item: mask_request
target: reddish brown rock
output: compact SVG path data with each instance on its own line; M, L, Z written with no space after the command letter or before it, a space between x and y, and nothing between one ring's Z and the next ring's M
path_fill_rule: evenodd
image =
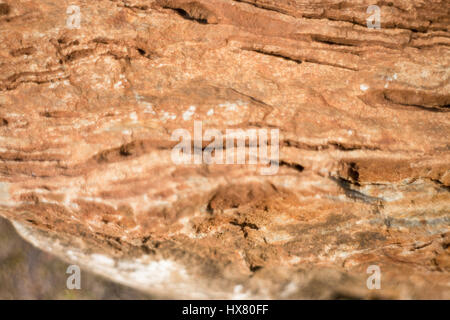
M80 1L80 29L70 29L67 25L69 1L19 1L0 3L0 214L13 221L21 234L37 246L112 279L162 297L227 298L449 298L450 121L449 112L449 1L377 1L381 11L381 29L367 28L369 1L309 1L233 0ZM263 165L175 164L172 159L172 133L179 128L194 133L194 121L202 121L203 130L215 129L225 134L227 129L279 129L279 171L274 175L261 175ZM380 291L366 288L367 267L377 264L383 273Z

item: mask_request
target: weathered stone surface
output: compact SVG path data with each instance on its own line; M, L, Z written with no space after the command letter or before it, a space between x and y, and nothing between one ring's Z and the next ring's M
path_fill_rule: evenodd
M82 22L78 30L66 26L68 1L44 0L3 1L0 7L0 215L12 220L20 233L37 246L113 279L161 297L226 298L337 298L341 297L428 298L450 298L449 218L450 157L449 10L449 1L344 1L196 0L79 1ZM175 165L171 159L173 131L182 128L193 132L194 120L202 121L204 129L280 129L279 169L276 175L260 175L261 165ZM366 268L371 265L381 266L382 290L368 290ZM374 3L381 7L381 30L366 27L367 7Z
M128 287L111 282L83 270L80 279L80 290L69 290L66 285L68 276L66 272L69 265L52 255L36 248L20 237L9 222L0 217L0 300L11 299L148 299L152 297Z

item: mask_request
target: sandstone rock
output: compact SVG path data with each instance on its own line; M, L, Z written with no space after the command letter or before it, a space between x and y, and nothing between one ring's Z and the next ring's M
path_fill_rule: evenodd
M449 229L450 215L449 88L449 1L355 1L221 0L124 0L78 1L81 17L79 29L70 24L72 1L40 0L19 0L0 3L0 215L13 221L18 231L36 246L114 280L164 298L450 298ZM264 164L174 164L172 157L174 130L186 129L194 136L194 121L202 121L203 130L252 129L279 129L279 147L278 172L273 175L261 175ZM366 288L367 267L377 264L383 273L380 291ZM381 29L370 29L366 24L368 6L378 4L381 10Z
M66 272L69 265L58 258L33 246L19 236L12 225L4 219L0 217L0 296L0 300L23 299L135 299L148 299L152 297L133 289L104 279L83 270L81 274L80 282L81 290L69 290L66 284L69 276Z

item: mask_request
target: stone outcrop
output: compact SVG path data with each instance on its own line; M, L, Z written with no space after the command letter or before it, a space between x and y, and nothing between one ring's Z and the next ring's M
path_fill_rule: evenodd
M0 300L25 299L103 299L107 300L116 299L148 299L152 297L134 289L109 281L100 276L94 275L89 272L82 271L80 279L80 290L71 290L67 287L68 273L67 275L68 264L56 257L35 247L19 236L13 226L6 220L0 217Z
M12 220L20 234L40 248L114 280L164 298L450 298L450 218L449 85L450 3L445 0L340 1L284 0L101 0L97 1L3 0L0 8L0 215ZM279 159L269 159L279 165L276 175L261 175L262 164L176 164L173 160L173 132L183 128L194 135L194 121L201 121L204 129L279 130ZM366 285L368 266L378 265L382 273L381 290L369 290ZM381 29L373 29L366 26L369 5L380 6ZM66 9L73 4L80 8L79 28L72 26L74 12Z

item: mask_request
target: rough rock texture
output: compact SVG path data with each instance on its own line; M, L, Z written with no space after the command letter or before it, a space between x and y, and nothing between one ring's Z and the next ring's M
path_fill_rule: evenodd
M0 214L13 221L20 234L37 246L112 279L164 298L450 298L450 154L449 150L450 58L450 3L445 0L344 1L280 0L119 0L115 1L1 0L0 13ZM171 158L173 130L182 128L193 131L194 120L202 120L204 129L253 128L280 129L279 172L275 175L260 175L260 165L175 165ZM366 268L371 265L381 266L381 290L366 289ZM367 7L373 3L381 7L381 30L366 27ZM81 28L67 29L67 6L74 4L81 7Z
M34 247L20 237L9 222L0 217L0 300L11 299L148 299L152 297L138 291L106 280L83 270L81 274L81 290L69 290L66 285L68 275L66 271L69 265L56 257Z

